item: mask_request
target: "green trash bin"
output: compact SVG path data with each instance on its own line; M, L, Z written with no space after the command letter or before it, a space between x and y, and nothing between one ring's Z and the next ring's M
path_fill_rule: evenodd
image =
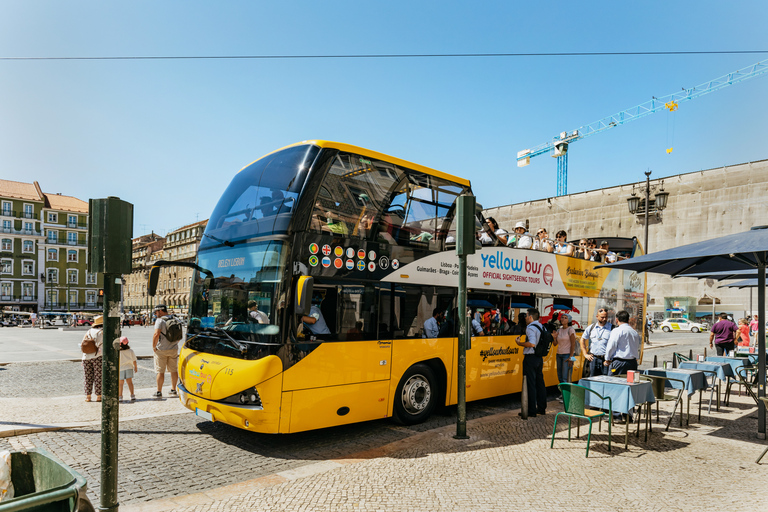
M0 502L0 512L24 511L28 512L47 511L74 511L91 512L95 510L86 496L87 480L48 452L41 449L32 449L25 452L11 452L11 478L14 488L14 498Z

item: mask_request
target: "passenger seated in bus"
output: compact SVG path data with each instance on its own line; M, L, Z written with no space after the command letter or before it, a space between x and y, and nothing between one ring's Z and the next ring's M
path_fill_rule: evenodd
M579 240L579 244L573 254L573 257L586 260L589 260L591 254L588 248L587 238L583 238Z
M526 320L527 316L526 313L519 313L518 318L518 322L512 328L510 332L511 335L525 335L526 327L527 327Z
M458 321L457 317L458 313L458 308L453 308L446 316L445 321L440 325L440 329L438 334L438 338L455 337L457 336L457 331L456 326Z
M483 336L485 333L483 329L479 320L473 314L473 318L471 322L471 329L470 327L472 337L479 336ZM468 307L468 312L472 313L471 312Z
M423 338L437 338L439 333L440 323L442 316L442 312L438 307L433 310L432 316L424 322L423 334Z
M320 296L315 296L312 300L312 305L310 309L309 315L305 315L301 317L305 330L314 335L324 335L331 334L320 308L323 298Z
M514 228L514 233L508 237L507 242L507 247L518 247L518 243L519 243L526 233L526 228L524 222L517 222ZM532 242L529 236L528 240ZM528 247L519 247L522 248L530 248Z
M251 300L253 301L249 301L247 309L249 310L248 317L250 321L261 324L269 324L269 318L265 313L258 310L258 302Z
M554 249L551 240L548 239L548 234L546 228L540 228L536 234L536 238L533 243L533 249L545 252L553 252Z
M492 216L485 219L486 228L480 233L480 242L484 245L494 245L495 241L488 233L488 231L495 234L497 239L503 244L507 245L507 231L499 227L497 222Z
M363 321L356 321L354 327L349 329L346 334L346 341L358 341L363 339L363 335L362 331L363 327Z
M561 230L556 233L556 240L554 246L554 253L557 254L569 256L572 256L574 252L574 247L566 241L567 237L567 233L563 230Z

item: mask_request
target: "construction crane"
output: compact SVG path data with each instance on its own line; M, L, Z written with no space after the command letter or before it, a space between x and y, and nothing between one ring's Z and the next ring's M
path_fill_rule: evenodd
M531 158L551 152L553 157L557 157L557 196L567 195L567 154L569 145L574 142L655 113L665 109L671 111L676 110L679 104L745 80L756 77L768 72L768 59L694 87L659 98L655 97L651 100L635 107L604 118L569 132L562 132L550 141L535 147L518 152L517 157L517 167L524 167L530 163Z

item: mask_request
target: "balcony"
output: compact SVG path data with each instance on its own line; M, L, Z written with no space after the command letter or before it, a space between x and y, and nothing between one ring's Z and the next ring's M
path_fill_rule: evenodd
M45 240L47 244L52 245L63 245L83 247L87 246L86 240L71 240L66 237L52 237L48 236Z
M67 222L66 227L69 229L87 229L87 223L75 223Z
M17 229L10 227L0 227L0 232L8 234L24 235L29 236L41 236L42 234L40 230L32 229Z
M2 294L0 297L0 301L7 302L36 302L38 297L34 294L24 294L20 295L14 294Z

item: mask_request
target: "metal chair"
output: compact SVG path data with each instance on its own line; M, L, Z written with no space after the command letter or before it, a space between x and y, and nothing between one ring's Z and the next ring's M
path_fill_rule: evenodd
M586 452L586 457L588 457L593 419L599 417L599 430L601 430L602 417L606 415L605 411L592 410L585 407L586 392L591 393L603 401L607 400L609 413L608 420L608 450L611 451L611 431L612 403L610 397L603 397L596 392L578 384L562 383L558 385L563 397L563 404L565 411L556 414L552 435L550 448L553 448L558 418L562 415L568 416L569 421L568 434L569 443L571 439L571 418L577 418L577 438L579 437L580 419L586 419L589 423L589 427Z
M766 408L767 412L768 410L768 398L766 397L759 397L759 400L763 402L763 404ZM759 464L761 459L768 453L768 449L767 447L757 459L755 463Z
M759 406L760 402L756 393L756 388L758 369L759 368L751 366L752 367L739 367L736 372L740 381L740 385L744 386L747 392Z
M680 404L680 426L683 427L683 413L682 394L685 389L685 385L684 381L677 379L651 375L640 375L641 380L651 381L654 395L656 401L657 423L659 422L659 402L674 401L675 404L665 429L667 432L677 408ZM681 384L677 394L666 394L666 381L677 382Z
M743 387L750 388L749 384L743 379L739 377L739 371L743 368L756 371L756 368L752 367L748 360L747 360L743 366L736 368L736 377L729 377L726 382L726 386L725 393L723 401L724 405L729 406L729 399L732 387L735 385L739 386L739 396L741 396L741 388ZM748 371L746 374L747 378L751 372Z
M673 352L673 359L675 367L680 366L678 365L682 362L688 361L691 361L692 359L682 354L675 352Z
M710 390L710 395L708 407L708 414L711 414L711 405L714 393L717 393L716 411L719 412L720 402L720 396L719 392L720 388L720 384L718 383L717 372L709 370L702 370L705 375L705 389L700 390L699 411L699 422L701 419L701 396L703 391ZM712 378L711 385L707 376L707 375L711 375Z

